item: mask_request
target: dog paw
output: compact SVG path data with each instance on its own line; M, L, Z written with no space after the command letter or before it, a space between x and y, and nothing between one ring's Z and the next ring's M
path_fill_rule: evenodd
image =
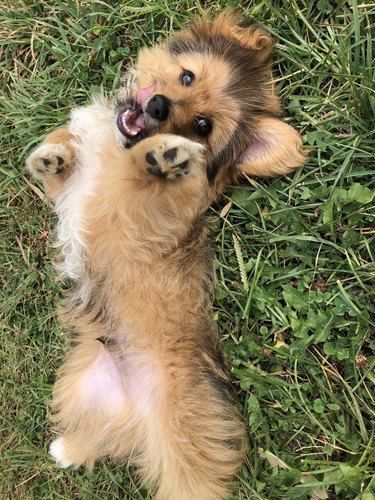
M72 165L73 159L70 150L62 144L57 144L50 143L46 144L43 144L36 149L28 158L26 162L27 167L34 176L39 179L42 179L49 175L61 174L67 171L68 168Z
M186 176L196 166L202 165L204 147L200 144L189 140L179 136L168 136L163 141L159 141L151 148L147 152L145 156L147 167L147 171L154 176L159 178L172 180Z
M49 453L55 460L57 465L61 468L67 468L72 465L73 465L73 462L69 461L65 456L64 458L64 437L60 437L58 438L52 442L49 448Z

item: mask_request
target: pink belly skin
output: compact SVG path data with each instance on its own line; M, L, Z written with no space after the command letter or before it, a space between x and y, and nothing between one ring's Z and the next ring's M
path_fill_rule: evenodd
M85 408L100 409L107 413L112 414L116 413L126 405L130 404L136 412L145 415L152 411L154 403L160 396L161 370L156 361L152 359L150 354L137 351L127 353L117 359L110 354L104 345L100 344L96 358L81 377L79 384L80 395Z

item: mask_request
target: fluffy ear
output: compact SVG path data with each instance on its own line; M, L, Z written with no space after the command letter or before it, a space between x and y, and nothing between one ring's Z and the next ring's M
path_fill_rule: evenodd
M307 151L302 150L302 140L300 134L289 125L279 119L267 117L262 117L259 121L254 131L254 135L251 142L242 155L237 165L239 172L251 176L268 176L285 174L304 164L308 155Z
M243 21L237 13L231 10L222 12L215 20L213 27L215 30L228 38L231 38L239 44L248 49L253 51L253 56L255 55L259 62L263 62L268 57L274 46L274 39L262 28L252 21Z

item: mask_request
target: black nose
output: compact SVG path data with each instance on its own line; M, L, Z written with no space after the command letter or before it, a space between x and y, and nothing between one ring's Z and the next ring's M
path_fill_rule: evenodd
M163 121L167 119L169 114L170 100L166 97L162 95L154 95L150 100L147 106L146 112L152 117L160 121Z

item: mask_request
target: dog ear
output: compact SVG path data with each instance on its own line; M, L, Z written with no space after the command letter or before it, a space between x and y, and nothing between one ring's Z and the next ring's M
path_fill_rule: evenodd
M234 11L229 10L221 13L215 20L213 26L215 30L223 35L236 41L237 43L253 52L253 56L255 56L260 63L267 59L272 50L275 43L274 39L262 28L253 21L243 21L239 15Z
M282 121L276 118L266 117L261 117L254 129L254 134L250 143L241 156L237 164L238 173L253 176L268 176L285 174L304 164L308 155L308 151L302 150L302 139L299 133L289 125Z

